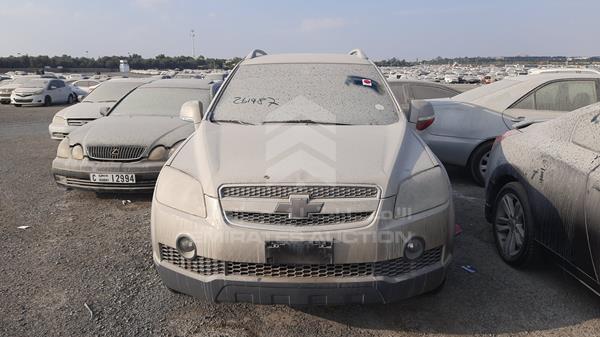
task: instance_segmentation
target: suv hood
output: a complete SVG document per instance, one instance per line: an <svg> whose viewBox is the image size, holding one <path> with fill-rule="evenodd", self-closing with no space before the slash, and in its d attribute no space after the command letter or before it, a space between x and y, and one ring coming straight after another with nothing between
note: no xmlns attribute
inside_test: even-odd
<svg viewBox="0 0 600 337"><path fill-rule="evenodd" d="M96 120L78 128L68 135L70 145L80 144L84 146L91 145L137 145L146 146L148 151L155 145L163 145L170 148L175 143L188 137L194 130L193 124L183 121L177 117L163 116L107 116Z"/></svg>
<svg viewBox="0 0 600 337"><path fill-rule="evenodd" d="M66 119L94 119L102 117L99 110L103 107L112 107L113 103L102 103L88 102L90 103L81 102L67 107L59 111L56 115L62 117Z"/></svg>
<svg viewBox="0 0 600 337"><path fill-rule="evenodd" d="M416 173L438 165L438 161L420 139L401 122L385 126L343 126L272 124L264 126L249 126L230 124L219 124L203 121L198 130L166 164L187 173L200 181L206 195L217 197L219 187L224 184L371 184L381 186L383 198L395 195L401 181Z"/></svg>

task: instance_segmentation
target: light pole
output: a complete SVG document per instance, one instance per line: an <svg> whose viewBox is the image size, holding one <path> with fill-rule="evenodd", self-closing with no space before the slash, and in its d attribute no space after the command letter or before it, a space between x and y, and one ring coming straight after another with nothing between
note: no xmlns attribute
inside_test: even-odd
<svg viewBox="0 0 600 337"><path fill-rule="evenodd" d="M192 42L192 49L193 53L192 54L194 59L195 57L195 31L193 29L190 31L190 35Z"/></svg>

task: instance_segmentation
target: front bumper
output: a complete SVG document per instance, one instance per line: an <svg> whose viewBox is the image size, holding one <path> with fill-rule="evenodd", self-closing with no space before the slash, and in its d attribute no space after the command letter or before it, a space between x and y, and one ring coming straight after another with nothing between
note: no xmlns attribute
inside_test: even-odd
<svg viewBox="0 0 600 337"><path fill-rule="evenodd" d="M366 304L377 303L381 304L395 302L429 292L439 287L445 280L450 259L444 263L440 262L414 273L397 278L365 278L344 282L339 282L335 279L324 282L303 282L297 279L286 282L279 282L257 279L238 281L219 278L203 280L197 278L168 265L155 262L156 268L164 284L169 288L185 294L193 296L205 301L214 302L244 302L256 304L315 305Z"/></svg>
<svg viewBox="0 0 600 337"><path fill-rule="evenodd" d="M58 185L69 188L73 188L98 192L113 192L117 193L130 192L153 192L158 175L164 164L162 161L150 161L144 160L133 162L94 161L86 158L80 160L57 158L52 162L52 173ZM136 183L132 184L95 183L90 181L90 173L132 173L136 175Z"/></svg>
<svg viewBox="0 0 600 337"><path fill-rule="evenodd" d="M453 208L451 202L404 219L384 219L378 215L371 223L363 227L324 231L314 226L314 232L297 232L292 228L288 231L259 229L237 226L226 222L220 210L219 200L206 196L207 218L201 218L177 210L153 200L151 225L154 263L161 278L166 286L177 291L208 301L219 302L247 302L263 304L286 304L291 305L365 303L389 303L424 293L435 289L445 280L447 269L452 260L454 220ZM333 265L298 265L300 272L296 273L294 267L268 264L265 254L266 241L334 241ZM184 234L191 238L196 244L199 261L191 263L163 251L164 247L176 247L177 238ZM415 236L423 238L428 251L437 250L438 255L427 257L427 262L406 260L402 255L406 241ZM384 209L394 208L395 198L380 199L378 214ZM395 264L393 273L379 273L379 265ZM337 270L331 275L329 267Z"/></svg>
<svg viewBox="0 0 600 337"><path fill-rule="evenodd" d="M11 104L30 105L43 105L44 103L45 96L41 95L32 95L23 97L16 95L13 94L10 99Z"/></svg>
<svg viewBox="0 0 600 337"><path fill-rule="evenodd" d="M63 124L57 124L53 123L49 125L49 132L52 140L53 139L57 140L61 140L64 138L73 131L76 127Z"/></svg>
<svg viewBox="0 0 600 337"><path fill-rule="evenodd" d="M10 94L0 94L0 103L3 104L9 104L11 101Z"/></svg>

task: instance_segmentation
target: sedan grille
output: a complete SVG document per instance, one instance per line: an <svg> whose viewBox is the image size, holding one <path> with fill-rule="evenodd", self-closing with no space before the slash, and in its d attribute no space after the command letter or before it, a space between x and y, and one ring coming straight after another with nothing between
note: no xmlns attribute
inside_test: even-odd
<svg viewBox="0 0 600 337"><path fill-rule="evenodd" d="M106 146L86 146L87 154L89 158L100 160L133 160L140 159L145 150L144 146L129 145L123 146L124 145Z"/></svg>
<svg viewBox="0 0 600 337"><path fill-rule="evenodd" d="M415 260L410 260L403 257L385 261L369 263L323 264L280 264L253 263L224 261L199 256L191 260L184 259L174 248L160 244L161 259L179 267L205 276L218 275L283 278L314 278L337 277L363 277L374 276L397 277L432 265L441 261L442 253L442 247L427 250L421 257Z"/></svg>
<svg viewBox="0 0 600 337"><path fill-rule="evenodd" d="M366 220L371 216L372 212L341 213L323 214L310 214L308 218L289 218L288 214L266 213L240 212L226 212L227 219L233 222L242 222L259 224L276 225L305 226L325 225L360 222Z"/></svg>
<svg viewBox="0 0 600 337"><path fill-rule="evenodd" d="M312 199L358 198L374 198L378 196L378 188L371 186L296 186L292 185L288 186L270 185L264 186L225 186L220 191L221 198L270 198L285 199L292 195L307 195Z"/></svg>

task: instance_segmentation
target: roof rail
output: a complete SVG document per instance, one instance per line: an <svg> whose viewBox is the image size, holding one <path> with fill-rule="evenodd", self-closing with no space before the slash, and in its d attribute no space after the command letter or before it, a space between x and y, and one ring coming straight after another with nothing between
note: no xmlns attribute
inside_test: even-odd
<svg viewBox="0 0 600 337"><path fill-rule="evenodd" d="M350 54L348 55L356 56L363 59L368 59L367 55L360 49L354 49L348 53Z"/></svg>
<svg viewBox="0 0 600 337"><path fill-rule="evenodd" d="M246 56L245 59L251 59L262 56L266 55L268 54L264 51L259 49L255 49Z"/></svg>

